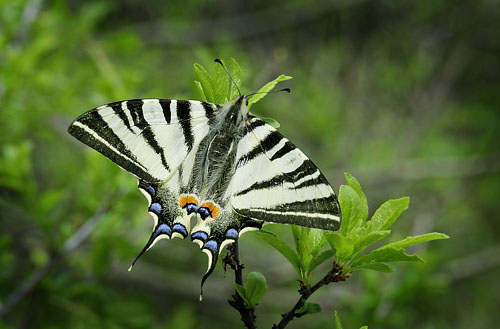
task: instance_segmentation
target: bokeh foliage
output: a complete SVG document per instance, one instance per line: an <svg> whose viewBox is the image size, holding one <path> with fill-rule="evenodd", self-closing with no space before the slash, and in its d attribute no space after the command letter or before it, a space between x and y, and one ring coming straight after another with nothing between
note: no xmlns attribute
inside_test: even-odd
<svg viewBox="0 0 500 329"><path fill-rule="evenodd" d="M500 92L498 31L500 27L500 10L494 1L334 2L290 1L282 5L260 0L220 2L210 1L86 1L0 0L0 307L6 306L15 292L37 274L42 278L0 320L0 328L156 328L239 327L238 315L225 303L233 288L219 267L206 285L204 302L198 303L199 281L207 262L195 244L178 240L161 243L149 252L130 273L125 270L148 238L151 224L143 197L138 193L133 179L99 154L83 147L66 133L67 125L81 113L106 102L139 97L198 98L192 64L197 62L207 66L218 56L227 62L234 56L244 70L242 93L253 93L264 83L285 72L295 79L280 83L293 89L291 94L274 94L254 105L251 110L281 122L280 130L311 157L338 191L345 171L357 177L369 197L369 215L385 200L409 194L413 204L393 228L394 239L434 231L447 232L452 238L445 243L417 246L427 263L401 266L390 276L372 272L352 277L347 283L335 285L314 297L324 310L306 319L311 328L333 327L333 309L339 310L344 328L403 328L495 328L500 321L496 308L500 303L498 221L500 187L499 120ZM295 297L296 277L293 268L252 233L241 240L241 257L248 270L265 274L269 290L259 304L261 323L272 323ZM277 225L267 228L282 238L289 239L287 226Z"/></svg>

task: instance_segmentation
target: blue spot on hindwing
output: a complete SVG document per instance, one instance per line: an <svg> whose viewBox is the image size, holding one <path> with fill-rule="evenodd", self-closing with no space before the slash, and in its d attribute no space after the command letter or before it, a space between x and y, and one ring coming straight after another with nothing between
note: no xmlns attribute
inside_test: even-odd
<svg viewBox="0 0 500 329"><path fill-rule="evenodd" d="M144 189L153 197L156 195L156 191L154 187L150 185L146 185L145 187L144 185Z"/></svg>
<svg viewBox="0 0 500 329"><path fill-rule="evenodd" d="M161 234L167 234L169 237L171 234L171 228L166 224L160 224L155 233L156 237L157 236Z"/></svg>
<svg viewBox="0 0 500 329"><path fill-rule="evenodd" d="M197 212L198 208L197 205L193 204L194 203L190 203L186 205L186 206L187 213L188 215L192 213Z"/></svg>
<svg viewBox="0 0 500 329"><path fill-rule="evenodd" d="M191 234L191 236L192 240L197 239L202 240L204 242L208 240L208 234L206 232L200 231L198 231Z"/></svg>
<svg viewBox="0 0 500 329"><path fill-rule="evenodd" d="M149 211L156 214L156 215L160 215L162 210L162 206L158 203L154 202L156 203L152 203L149 208Z"/></svg>
<svg viewBox="0 0 500 329"><path fill-rule="evenodd" d="M227 230L226 234L226 238L231 239L232 239L236 240L238 237L238 233L236 229L230 228L232 229Z"/></svg>
<svg viewBox="0 0 500 329"><path fill-rule="evenodd" d="M184 238L188 235L188 233L184 225L183 225L179 223L175 223L173 227L173 231L176 232L180 233Z"/></svg>
<svg viewBox="0 0 500 329"><path fill-rule="evenodd" d="M198 212L203 220L210 216L210 211L205 207L200 207L197 212Z"/></svg>
<svg viewBox="0 0 500 329"><path fill-rule="evenodd" d="M217 253L218 247L218 243L214 240L210 240L205 243L203 247L204 248L208 249L214 253L218 254Z"/></svg>

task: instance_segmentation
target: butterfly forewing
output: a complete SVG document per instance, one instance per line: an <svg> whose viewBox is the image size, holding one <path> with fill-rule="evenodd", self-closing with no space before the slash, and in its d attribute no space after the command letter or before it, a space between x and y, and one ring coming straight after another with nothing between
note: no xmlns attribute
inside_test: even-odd
<svg viewBox="0 0 500 329"><path fill-rule="evenodd" d="M293 224L324 229L337 230L340 224L340 212L335 194L323 175L315 165L295 146L272 127L254 116L247 122L247 132L239 142L235 173L231 187L231 203L237 213L246 216L270 222Z"/></svg>
<svg viewBox="0 0 500 329"><path fill-rule="evenodd" d="M166 181L171 177L187 155L206 135L209 130L209 123L213 118L217 110L217 106L209 103L193 101L179 101L163 99L139 99L112 103L101 106L80 116L70 125L69 132L79 140L100 152L123 168L136 176L149 182Z"/></svg>

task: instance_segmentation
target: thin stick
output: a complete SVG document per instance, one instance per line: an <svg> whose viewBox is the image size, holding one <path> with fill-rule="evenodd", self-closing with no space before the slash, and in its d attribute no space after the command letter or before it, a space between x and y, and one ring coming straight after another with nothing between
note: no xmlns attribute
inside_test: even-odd
<svg viewBox="0 0 500 329"><path fill-rule="evenodd" d="M316 291L323 286L327 285L332 282L345 281L349 276L342 273L342 269L338 264L334 263L332 268L321 280L311 287L305 285L299 281L301 285L299 292L301 296L296 303L289 312L282 314L282 319L277 325L273 325L272 329L282 329L286 327L290 321L291 321L295 318L299 318L307 313L299 313L298 310L304 306L308 298Z"/></svg>
<svg viewBox="0 0 500 329"><path fill-rule="evenodd" d="M251 308L245 305L243 300L235 289L232 299L228 299L228 303L240 313L241 319L246 327L249 329L256 329L255 314L255 308ZM228 247L230 252L223 260L224 266L229 265L235 272L235 283L238 284L243 285L243 271L244 265L240 263L239 254L239 248L237 241Z"/></svg>

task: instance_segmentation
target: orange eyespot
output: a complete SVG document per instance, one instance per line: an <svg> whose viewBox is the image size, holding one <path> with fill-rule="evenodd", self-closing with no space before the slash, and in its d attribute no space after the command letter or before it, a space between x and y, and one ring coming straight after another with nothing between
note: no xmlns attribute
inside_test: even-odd
<svg viewBox="0 0 500 329"><path fill-rule="evenodd" d="M181 196L179 200L180 207L183 208L186 206L187 202L187 196Z"/></svg>
<svg viewBox="0 0 500 329"><path fill-rule="evenodd" d="M182 208L186 207L187 204L193 204L197 205L198 203L198 202L194 196L188 195L183 195L185 196L181 196L179 200L179 203L181 207Z"/></svg>
<svg viewBox="0 0 500 329"><path fill-rule="evenodd" d="M211 202L205 202L200 206L207 208L210 212L212 218L213 218L217 217L220 213L220 207L219 207Z"/></svg>
<svg viewBox="0 0 500 329"><path fill-rule="evenodd" d="M212 211L212 218L213 218L217 217L220 213L220 208L218 206L214 206L213 210Z"/></svg>

